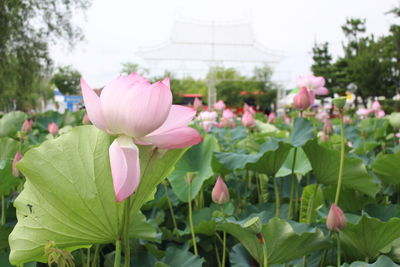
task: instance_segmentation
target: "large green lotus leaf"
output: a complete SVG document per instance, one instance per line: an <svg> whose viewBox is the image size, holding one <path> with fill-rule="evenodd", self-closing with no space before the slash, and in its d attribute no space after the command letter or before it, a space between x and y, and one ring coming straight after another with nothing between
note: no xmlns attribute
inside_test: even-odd
<svg viewBox="0 0 400 267"><path fill-rule="evenodd" d="M270 177L274 177L279 170L286 159L291 149L291 145L283 142L277 142L273 140L268 143L276 147L276 149L269 149L262 153L260 158L254 163L249 163L247 167L251 170L266 174Z"/></svg>
<svg viewBox="0 0 400 267"><path fill-rule="evenodd" d="M23 122L28 116L24 112L18 111L12 111L12 112L5 114L0 120L0 137L9 136L14 135L20 128Z"/></svg>
<svg viewBox="0 0 400 267"><path fill-rule="evenodd" d="M368 217L367 215L363 215L359 221L354 224L350 222L347 223L346 227L339 232L340 239L343 245L344 253L349 259L355 260L359 260L367 258L372 259L377 257L382 249L391 244L395 239L400 238L400 218L393 218L386 222L383 222L376 218Z"/></svg>
<svg viewBox="0 0 400 267"><path fill-rule="evenodd" d="M239 243L232 247L231 252L230 250L229 256L230 266L235 267L251 267L252 265L252 261L254 261L243 245Z"/></svg>
<svg viewBox="0 0 400 267"><path fill-rule="evenodd" d="M309 140L313 138L313 131L314 131L312 123L308 120L304 118L300 117L299 117L295 119L292 132L291 135L290 143L294 146L296 147L300 147L307 143Z"/></svg>
<svg viewBox="0 0 400 267"><path fill-rule="evenodd" d="M292 148L289 153L285 161L282 166L276 174L275 176L278 177L283 177L291 174L294 157L294 150L297 149L295 163L294 169L294 173L304 175L308 173L308 172L312 170L311 165L306 155L302 149L300 148Z"/></svg>
<svg viewBox="0 0 400 267"><path fill-rule="evenodd" d="M262 226L262 232L268 252L268 264L281 264L301 257L314 251L330 246L330 244L321 231L303 224L295 223L290 224L285 220L275 217ZM217 229L226 231L238 239L241 243L248 251L259 263L263 262L263 256L262 247L259 242L257 236L252 232L244 228L243 225L248 220L236 221L232 219L228 219L217 226Z"/></svg>
<svg viewBox="0 0 400 267"><path fill-rule="evenodd" d="M317 184L312 184L303 188L303 191L301 199L300 212L300 219L299 217L300 222L309 224L313 222L315 217L317 208L322 205L323 205L324 201L324 198L323 193L321 187Z"/></svg>
<svg viewBox="0 0 400 267"><path fill-rule="evenodd" d="M388 257L384 255L381 255L377 260L375 263L369 264L365 262L357 261L350 264L345 263L345 264L342 265L342 267L398 267L399 265L395 263Z"/></svg>
<svg viewBox="0 0 400 267"><path fill-rule="evenodd" d="M313 172L318 182L327 185L336 185L338 179L340 156L340 151L333 150L320 146L315 139L307 143L303 148L310 162L313 169ZM373 177L368 173L366 168L361 159L345 156L343 178L342 184L344 188L349 188L354 189L371 196L374 197L379 190L379 186L374 181Z"/></svg>
<svg viewBox="0 0 400 267"><path fill-rule="evenodd" d="M13 139L6 137L2 137L4 138L0 138L0 160L13 160L14 157L16 152L19 147L19 142L18 142Z"/></svg>
<svg viewBox="0 0 400 267"><path fill-rule="evenodd" d="M399 169L400 157L400 152L395 153L397 154L389 154L383 155L376 160L372 165L372 169L384 183L388 184L392 184L395 185L400 184L400 173Z"/></svg>
<svg viewBox="0 0 400 267"><path fill-rule="evenodd" d="M189 251L188 252L188 247L179 248L174 246L171 246L167 248L165 255L161 260L154 265L156 267L175 267L179 266L184 267L184 266L199 267L203 266L204 260L204 259L194 255L194 254Z"/></svg>
<svg viewBox="0 0 400 267"><path fill-rule="evenodd" d="M173 190L180 200L184 202L188 202L189 196L189 190L191 187L191 196L193 200L200 190L204 182L212 176L213 172L211 164L214 151L219 151L219 147L216 139L212 135L207 135L201 143L190 148L177 163L174 171L168 178L171 184ZM196 174L190 186L186 178L188 172L195 172Z"/></svg>
<svg viewBox="0 0 400 267"><path fill-rule="evenodd" d="M23 190L14 203L17 210L18 222L9 238L11 250L10 261L16 265L31 261L44 261L44 246L49 240L54 241L57 247L68 250L96 243L110 243L117 239L121 227L123 203L117 203L115 199L109 161L108 150L113 138L104 132L99 130L93 126L82 126L75 128L70 132L53 140L45 142L41 145L28 151L17 167L26 175L26 182ZM175 163L182 154L183 150L160 151L150 146L140 146L140 161L142 173L141 182L132 199L131 220L131 226L130 233L132 237L154 239L155 233L151 231L144 221L144 217L139 212L140 207L151 197L156 185L171 172Z"/></svg>

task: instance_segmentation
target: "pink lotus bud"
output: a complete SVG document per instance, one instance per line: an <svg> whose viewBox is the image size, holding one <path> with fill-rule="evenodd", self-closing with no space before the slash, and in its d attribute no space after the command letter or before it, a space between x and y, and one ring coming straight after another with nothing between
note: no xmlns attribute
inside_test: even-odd
<svg viewBox="0 0 400 267"><path fill-rule="evenodd" d="M343 116L343 122L346 124L351 124L352 123L352 119L351 118L347 116Z"/></svg>
<svg viewBox="0 0 400 267"><path fill-rule="evenodd" d="M234 117L234 113L229 109L225 109L222 114L222 117L228 119L233 119Z"/></svg>
<svg viewBox="0 0 400 267"><path fill-rule="evenodd" d="M198 111L201 111L203 108L202 101L198 98L196 97L194 100L193 104L193 108Z"/></svg>
<svg viewBox="0 0 400 267"><path fill-rule="evenodd" d="M33 120L25 120L22 125L21 127L21 131L27 133L28 133L32 130Z"/></svg>
<svg viewBox="0 0 400 267"><path fill-rule="evenodd" d="M306 87L302 87L296 95L294 96L293 103L294 108L301 110L307 109L309 107L313 104L314 100L312 93L310 93Z"/></svg>
<svg viewBox="0 0 400 267"><path fill-rule="evenodd" d="M329 211L326 222L327 228L332 231L338 231L344 228L346 224L346 220L345 216L343 212L337 205L333 203Z"/></svg>
<svg viewBox="0 0 400 267"><path fill-rule="evenodd" d="M17 151L14 157L12 165L12 172L13 176L18 177L20 176L20 172L19 171L16 167L16 164L22 159L22 155L20 151Z"/></svg>
<svg viewBox="0 0 400 267"><path fill-rule="evenodd" d="M48 132L53 135L59 134L58 133L59 129L56 123L52 122L53 123L48 124Z"/></svg>
<svg viewBox="0 0 400 267"><path fill-rule="evenodd" d="M251 113L249 112L245 112L242 118L242 125L245 127L254 127L255 125L255 121Z"/></svg>
<svg viewBox="0 0 400 267"><path fill-rule="evenodd" d="M351 149L353 147L353 143L350 141L349 140L347 144Z"/></svg>
<svg viewBox="0 0 400 267"><path fill-rule="evenodd" d="M289 124L290 126L291 120L289 116L285 116L285 120L284 120L286 124Z"/></svg>
<svg viewBox="0 0 400 267"><path fill-rule="evenodd" d="M360 118L360 119L364 119L369 116L370 113L374 111L370 109L361 108L357 110L356 113Z"/></svg>
<svg viewBox="0 0 400 267"><path fill-rule="evenodd" d="M91 123L89 117L87 113L86 112L82 120L82 124L90 124Z"/></svg>
<svg viewBox="0 0 400 267"><path fill-rule="evenodd" d="M325 119L324 121L323 132L328 135L332 133L333 131L333 126L330 120L329 119Z"/></svg>
<svg viewBox="0 0 400 267"><path fill-rule="evenodd" d="M219 204L223 204L229 201L230 198L229 191L221 176L219 176L215 185L212 191L212 199L215 203Z"/></svg>
<svg viewBox="0 0 400 267"><path fill-rule="evenodd" d="M381 107L380 102L376 100L377 101L374 101L371 107L373 111L377 111L381 110Z"/></svg>
<svg viewBox="0 0 400 267"><path fill-rule="evenodd" d="M273 112L271 112L268 117L268 123L274 123L275 121L275 113Z"/></svg>
<svg viewBox="0 0 400 267"><path fill-rule="evenodd" d="M221 100L218 101L218 102L214 104L214 108L217 110L221 110L225 109L225 105L223 101Z"/></svg>

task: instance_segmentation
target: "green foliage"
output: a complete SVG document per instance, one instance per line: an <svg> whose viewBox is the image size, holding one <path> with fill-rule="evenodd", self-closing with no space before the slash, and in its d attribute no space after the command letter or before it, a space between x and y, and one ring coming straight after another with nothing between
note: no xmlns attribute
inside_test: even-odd
<svg viewBox="0 0 400 267"><path fill-rule="evenodd" d="M63 67L59 67L56 72L53 76L51 80L60 92L65 95L74 95L79 93L80 91L80 78L82 77L81 73L76 70L71 66L65 66Z"/></svg>

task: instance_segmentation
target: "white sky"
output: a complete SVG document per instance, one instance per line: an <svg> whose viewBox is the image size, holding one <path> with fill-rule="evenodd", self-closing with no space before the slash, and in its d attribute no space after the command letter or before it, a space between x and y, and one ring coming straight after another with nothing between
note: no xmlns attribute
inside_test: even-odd
<svg viewBox="0 0 400 267"><path fill-rule="evenodd" d="M347 17L367 18L367 32L380 36L388 33L389 26L395 23L400 24L400 20L384 13L399 4L399 0L245 0L144 0L140 1L132 0L93 0L93 4L86 14L86 21L80 17L74 18L83 28L86 40L78 44L72 52L60 45L52 47L51 52L56 64L61 65L70 64L80 71L89 84L95 87L104 85L119 73L122 62L132 62L143 63L135 54L136 47L156 45L168 40L173 23L178 14L189 18L209 20L230 20L241 19L249 15L253 24L253 28L256 40L269 48L282 50L286 57L275 69L277 76L283 77L288 80L288 86L292 86L295 78L299 75L309 74L312 62L311 51L314 42L330 42L330 52L336 57L342 54L342 47L341 43L345 38L341 30L340 26L344 24Z"/></svg>

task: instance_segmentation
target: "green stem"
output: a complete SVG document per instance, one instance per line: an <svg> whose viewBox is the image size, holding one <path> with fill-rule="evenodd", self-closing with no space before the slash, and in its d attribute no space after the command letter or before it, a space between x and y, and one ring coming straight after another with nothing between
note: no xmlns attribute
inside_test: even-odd
<svg viewBox="0 0 400 267"><path fill-rule="evenodd" d="M276 213L276 217L280 218L280 196L278 187L277 182L275 177L273 177L274 188L275 194Z"/></svg>
<svg viewBox="0 0 400 267"><path fill-rule="evenodd" d="M87 252L86 265L88 267L90 267L90 248L91 247L87 248Z"/></svg>
<svg viewBox="0 0 400 267"><path fill-rule="evenodd" d="M223 247L222 262L222 266L225 267L226 253L226 231L223 231Z"/></svg>
<svg viewBox="0 0 400 267"><path fill-rule="evenodd" d="M130 213L130 197L129 197L125 200L124 207L124 211L125 215L124 220L123 237L122 238L124 242L124 250L125 262L125 266L130 266L130 250L129 233Z"/></svg>
<svg viewBox="0 0 400 267"><path fill-rule="evenodd" d="M308 172L306 178L306 185L309 185L311 182L310 176L311 172Z"/></svg>
<svg viewBox="0 0 400 267"><path fill-rule="evenodd" d="M307 255L306 255L304 256L303 257L303 267L307 267Z"/></svg>
<svg viewBox="0 0 400 267"><path fill-rule="evenodd" d="M6 221L5 212L5 198L3 194L1 197L1 225L5 225Z"/></svg>
<svg viewBox="0 0 400 267"><path fill-rule="evenodd" d="M218 242L214 241L215 250L217 259L218 266L220 267L222 266L221 263L220 256L218 250L217 243Z"/></svg>
<svg viewBox="0 0 400 267"><path fill-rule="evenodd" d="M337 267L340 267L341 265L341 246L338 232L336 235L337 239Z"/></svg>
<svg viewBox="0 0 400 267"><path fill-rule="evenodd" d="M263 256L263 267L268 267L268 253L267 248L264 237L263 237L261 233L258 234L261 236L262 243L261 246L262 244Z"/></svg>
<svg viewBox="0 0 400 267"><path fill-rule="evenodd" d="M295 181L294 179L296 179L294 175L294 170L296 161L297 147L295 147L294 150L292 166L291 171L291 178L290 195L290 199L288 213L288 218L291 219L293 218L293 197L294 193Z"/></svg>
<svg viewBox="0 0 400 267"><path fill-rule="evenodd" d="M114 267L120 267L121 259L121 240L119 239L118 238L115 242L115 254Z"/></svg>
<svg viewBox="0 0 400 267"><path fill-rule="evenodd" d="M192 199L191 188L191 182L189 185L189 190L188 194L189 198L188 200L189 212L189 221L191 233L193 245L194 251L194 253L197 257L198 253L196 241L196 237L195 236L193 224L192 217L192 202L191 197Z"/></svg>
<svg viewBox="0 0 400 267"><path fill-rule="evenodd" d="M343 115L343 111L340 111L340 116L341 136L341 149L340 160L339 171L338 182L336 192L335 200L335 204L338 205L339 201L341 187L343 176L344 155L345 151L345 147L344 128Z"/></svg>
<svg viewBox="0 0 400 267"><path fill-rule="evenodd" d="M95 267L97 266L98 257L99 259L100 246L101 245L97 244L95 246L95 252L94 257L92 263L93 264L90 266Z"/></svg>
<svg viewBox="0 0 400 267"><path fill-rule="evenodd" d="M177 229L177 224L174 212L171 201L168 194L168 188L166 184L164 182L164 186L166 194L167 200L169 207L170 212L172 219L174 227L174 229L176 229L177 231L178 227Z"/></svg>

